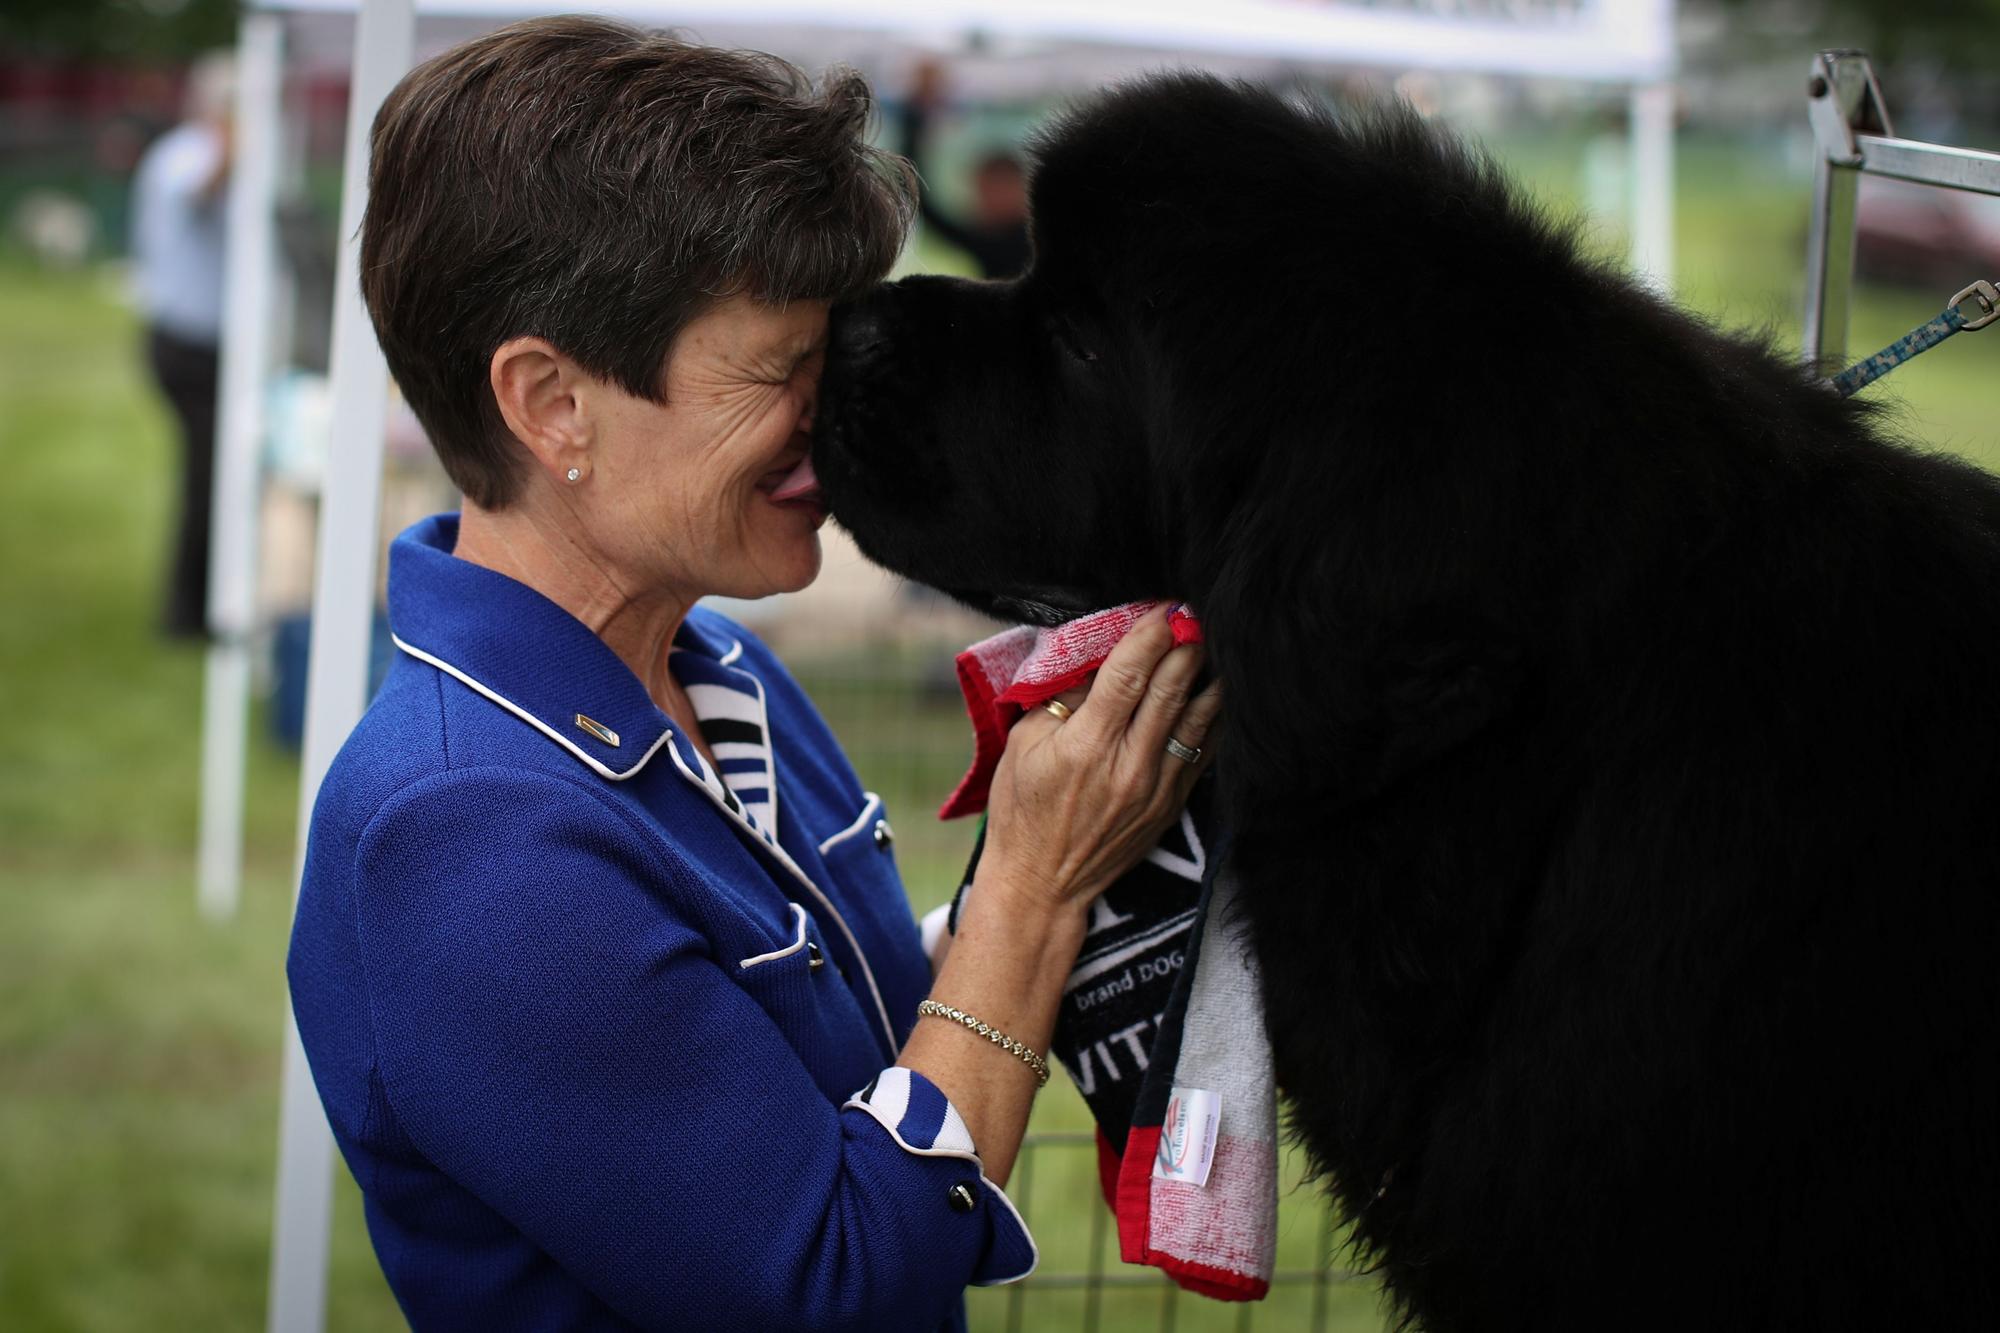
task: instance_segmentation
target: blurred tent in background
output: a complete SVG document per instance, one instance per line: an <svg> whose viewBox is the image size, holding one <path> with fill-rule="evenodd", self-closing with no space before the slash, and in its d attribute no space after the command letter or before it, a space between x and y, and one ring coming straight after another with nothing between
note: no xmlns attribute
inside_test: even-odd
<svg viewBox="0 0 2000 1333"><path fill-rule="evenodd" d="M189 57L234 42L243 0L10 0L0 8L0 216L12 223L23 192L50 190L93 211L93 255L122 252L122 181L140 147L173 116L181 71ZM1682 122L1686 127L1773 133L1795 131L1799 53L1839 46L1867 48L1887 85L1908 90L1900 101L1902 128L1919 138L1965 140L1965 129L2000 124L2000 0L1681 0L1677 7ZM1008 23L1018 6L988 5L966 26L962 10L932 6L929 27L909 30L902 50L873 42L858 23L844 37L782 15L714 4L661 18L707 40L764 44L812 63L851 60L872 77L890 103L902 94L911 49L949 56L960 103L997 110L986 133L998 137L1026 123L1031 103L1134 67L1062 50ZM324 234L336 195L327 169L338 157L347 64L338 21L297 38L317 51L293 66L286 93L306 170L302 193L318 207ZM1478 77L1412 81L1408 86L1480 132L1523 103L1575 108L1579 90L1519 85L1499 90ZM1507 19L1578 11L1581 0L1349 0L1344 9ZM1234 71L1258 78L1326 83L1323 70L1269 55L1239 61ZM1367 75L1386 87L1403 71L1380 65ZM1200 7L1226 21L1238 6L1218 3ZM1300 0L1280 8L1311 12L1322 5Z"/></svg>

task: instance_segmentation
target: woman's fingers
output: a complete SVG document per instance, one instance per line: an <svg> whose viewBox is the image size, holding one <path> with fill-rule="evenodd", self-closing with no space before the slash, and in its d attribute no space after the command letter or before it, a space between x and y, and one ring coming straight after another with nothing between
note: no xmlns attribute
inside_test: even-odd
<svg viewBox="0 0 2000 1333"><path fill-rule="evenodd" d="M1202 748L1210 733L1223 705L1223 686L1220 679L1213 681L1190 701L1171 730L1171 736L1190 748Z"/></svg>
<svg viewBox="0 0 2000 1333"><path fill-rule="evenodd" d="M1174 647L1158 664L1147 684L1144 697L1135 712L1128 730L1127 743L1135 753L1149 755L1164 748L1169 735L1178 735L1176 728L1189 704L1204 658L1203 650L1196 644Z"/></svg>
<svg viewBox="0 0 2000 1333"><path fill-rule="evenodd" d="M1167 623L1168 607L1160 606L1144 615L1111 651L1093 679L1087 697L1070 723L1083 729L1097 745L1109 749L1127 731L1159 665L1173 647L1172 633Z"/></svg>
<svg viewBox="0 0 2000 1333"><path fill-rule="evenodd" d="M1072 714L1081 708L1089 692L1088 686L1083 686L1064 691L1054 697L1054 701L1060 703L1070 710ZM1045 704L1043 710L1048 711Z"/></svg>
<svg viewBox="0 0 2000 1333"><path fill-rule="evenodd" d="M1063 721L1042 707L1029 708L1017 722L992 791L986 853L993 866L1007 865L1024 883L1045 885L1056 901L1081 902L1126 872L1177 816L1209 758L1206 752L1191 764L1167 751L1169 737L1192 748L1206 748L1222 700L1219 684L1193 694L1204 657L1198 648L1175 649L1164 608L1145 616L1114 649L1086 688L1057 696L1071 715Z"/></svg>
<svg viewBox="0 0 2000 1333"><path fill-rule="evenodd" d="M1222 682L1213 681L1191 701L1173 732L1173 737L1182 744L1199 752L1199 758L1192 763L1175 757L1171 766L1176 809L1183 805L1196 782L1214 761L1218 737L1213 730L1213 723L1221 712L1223 696Z"/></svg>
<svg viewBox="0 0 2000 1333"><path fill-rule="evenodd" d="M1020 732L1028 728L1028 738L1031 742L1038 735L1051 733L1065 723L1044 703L1027 709L1014 726L1014 732ZM1054 702L1058 702L1068 709L1072 718L1081 707L1088 693L1087 689L1079 688L1066 691L1054 697Z"/></svg>

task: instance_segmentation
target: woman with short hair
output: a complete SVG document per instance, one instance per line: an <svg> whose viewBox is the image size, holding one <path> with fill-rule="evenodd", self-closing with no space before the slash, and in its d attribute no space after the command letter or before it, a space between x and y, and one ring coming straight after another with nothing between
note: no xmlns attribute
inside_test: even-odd
<svg viewBox="0 0 2000 1333"><path fill-rule="evenodd" d="M388 579L396 664L320 789L288 969L300 1032L392 1290L417 1328L960 1327L964 1286L1024 1276L1034 1245L1001 1188L1017 1151L1090 900L1152 845L1197 773L1164 753L1168 734L1198 747L1219 705L1156 615L1122 643L1066 722L1039 710L1017 728L995 784L979 875L934 983L894 867L889 826L806 698L763 644L696 601L798 590L820 565L809 434L829 303L880 281L900 249L911 208L908 170L865 144L868 91L852 74L813 86L773 57L701 48L590 18L522 22L445 53L406 76L376 118L362 246L364 293L389 364L465 502L396 539Z"/></svg>

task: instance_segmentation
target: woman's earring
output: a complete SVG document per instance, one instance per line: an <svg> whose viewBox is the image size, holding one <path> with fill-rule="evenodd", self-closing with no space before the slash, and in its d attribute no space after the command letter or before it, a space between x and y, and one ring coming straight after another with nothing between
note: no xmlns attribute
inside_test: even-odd
<svg viewBox="0 0 2000 1333"><path fill-rule="evenodd" d="M571 483L576 483L581 479L582 471L580 467L572 466L567 471L566 476L566 480Z"/></svg>

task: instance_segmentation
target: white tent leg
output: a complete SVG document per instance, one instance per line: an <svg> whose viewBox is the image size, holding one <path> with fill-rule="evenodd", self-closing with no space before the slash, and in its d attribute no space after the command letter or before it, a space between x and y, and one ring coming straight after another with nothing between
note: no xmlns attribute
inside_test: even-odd
<svg viewBox="0 0 2000 1333"><path fill-rule="evenodd" d="M332 1216L333 1142L305 1057L294 1019L287 1015L280 1109L280 1149L267 1326L268 1333L318 1333L324 1327Z"/></svg>
<svg viewBox="0 0 2000 1333"><path fill-rule="evenodd" d="M345 154L331 349L331 440L318 524L312 644L308 675L299 825L299 867L302 875L311 812L321 780L366 704L388 374L358 289L358 234L366 199L369 130L380 103L410 65L414 34L413 0L363 0L356 36ZM324 1324L332 1181L332 1140L288 1009L268 1329L273 1333L316 1333Z"/></svg>
<svg viewBox="0 0 2000 1333"><path fill-rule="evenodd" d="M1631 144L1631 263L1634 271L1659 293L1668 294L1672 291L1674 263L1674 127L1675 87L1670 81L1635 85L1628 98Z"/></svg>
<svg viewBox="0 0 2000 1333"><path fill-rule="evenodd" d="M252 663L247 637L217 629L206 655L203 703L199 838L197 856L197 905L202 915L212 921L225 921L235 917L241 897L243 818L248 738L248 718ZM210 554L212 561L220 554L223 543L218 541Z"/></svg>
<svg viewBox="0 0 2000 1333"><path fill-rule="evenodd" d="M211 920L233 917L240 898L250 661L247 637L254 622L259 481L264 382L269 363L275 245L274 202L280 108L283 20L275 14L251 12L241 21L238 50L238 84L234 111L236 152L227 201L228 238L217 454L212 497L214 520L208 584L208 625L213 636L206 663L197 873L198 906Z"/></svg>

